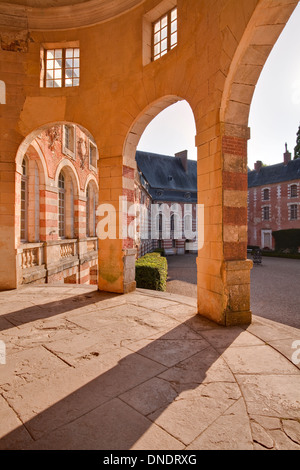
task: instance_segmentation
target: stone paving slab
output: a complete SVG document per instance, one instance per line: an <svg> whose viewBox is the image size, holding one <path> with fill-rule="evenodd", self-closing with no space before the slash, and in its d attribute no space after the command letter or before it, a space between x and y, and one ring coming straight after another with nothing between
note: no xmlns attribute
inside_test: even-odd
<svg viewBox="0 0 300 470"><path fill-rule="evenodd" d="M0 449L79 449L134 450L275 449L300 449L300 377L299 364L293 364L293 344L300 339L299 330L280 323L255 317L250 327L223 328L196 314L196 300L180 295L141 290L125 295L99 293L94 286L30 286L19 290L0 293L0 339L6 343L6 364L0 364Z"/></svg>

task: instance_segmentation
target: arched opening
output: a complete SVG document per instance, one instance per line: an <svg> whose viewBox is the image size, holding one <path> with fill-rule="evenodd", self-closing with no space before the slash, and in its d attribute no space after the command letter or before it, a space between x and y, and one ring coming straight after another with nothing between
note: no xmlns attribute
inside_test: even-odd
<svg viewBox="0 0 300 470"><path fill-rule="evenodd" d="M273 247L271 224L273 218L278 220L279 200L282 201L284 192L278 182L280 168L269 170L258 160L253 171L248 167L254 163L247 159L247 143L250 138L249 117L254 102L253 97L259 89L264 67L268 68L268 61L272 59L274 47L297 3L278 2L277 8L272 10L268 1L262 1L257 6L249 22L233 58L224 88L220 113L222 135L223 179L223 191L226 196L224 199L223 216L225 220L223 230L229 241L235 239L236 249L234 256L230 252L230 246L224 248L227 271L226 291L229 299L228 310L250 310L250 271L253 259L255 265L261 263L261 257L256 255L252 257L251 253L254 248L265 248L269 250ZM251 282L251 301L254 314L258 313L255 306L258 299L253 292L252 285L253 275L259 272L252 269ZM282 168L288 165L292 157L287 148L281 163ZM274 93L269 111L276 117L277 97ZM261 128L271 126L272 120L264 118L264 124L261 120L262 116L257 116ZM271 78L272 86L277 76L280 81L280 73L273 73ZM274 135L274 126L269 128L270 135ZM260 288L264 285L265 278L261 277ZM262 287L261 295L265 300L265 291ZM243 277L243 287L239 280ZM235 297L235 305L230 299ZM239 190L241 197L236 198ZM256 118L253 112L252 121ZM272 174L269 180L267 174ZM280 62L279 69L283 68ZM232 282L234 276L236 281Z"/></svg>
<svg viewBox="0 0 300 470"><path fill-rule="evenodd" d="M147 225L146 237L141 232L135 245L138 258L156 250L161 252L163 256L167 257L169 265L169 277L167 285L167 291L197 296L197 280L196 259L197 249L191 250L190 243L196 240L196 230L193 239L187 238L186 230L191 237L191 227L196 227L197 185L197 156L195 144L196 127L193 112L188 102L177 97L170 96L162 99L151 106L137 119L128 136L124 151L132 157L136 148L135 159L137 169L135 180L135 203L144 207L139 213L146 215L147 221L143 219L138 223L140 227ZM187 219L189 223L186 228Z"/></svg>
<svg viewBox="0 0 300 470"><path fill-rule="evenodd" d="M90 133L77 124L66 122L58 122L38 129L24 140L18 151L16 159L17 174L16 195L16 209L20 222L16 235L18 284L41 283L95 283L98 269L96 227L96 207L98 199L98 176L97 163L98 153L96 144ZM93 152L91 162L91 147Z"/></svg>

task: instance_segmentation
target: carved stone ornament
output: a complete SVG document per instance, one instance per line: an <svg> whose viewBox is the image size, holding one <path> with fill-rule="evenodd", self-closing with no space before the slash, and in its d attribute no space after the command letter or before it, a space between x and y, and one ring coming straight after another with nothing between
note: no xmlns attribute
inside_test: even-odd
<svg viewBox="0 0 300 470"><path fill-rule="evenodd" d="M49 141L48 145L50 150L53 151L54 151L55 141L56 143L59 139L60 137L60 131L59 126L55 126L50 128L46 130L46 136L48 137Z"/></svg>
<svg viewBox="0 0 300 470"><path fill-rule="evenodd" d="M88 148L86 140L82 138L81 137L78 141L78 146L77 150L80 161L80 166L83 170L85 163L85 162L88 157Z"/></svg>

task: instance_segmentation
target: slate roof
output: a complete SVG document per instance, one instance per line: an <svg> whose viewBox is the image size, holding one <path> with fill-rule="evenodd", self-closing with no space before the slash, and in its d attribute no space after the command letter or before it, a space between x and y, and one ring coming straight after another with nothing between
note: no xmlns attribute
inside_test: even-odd
<svg viewBox="0 0 300 470"><path fill-rule="evenodd" d="M192 202L197 202L197 161L188 160L188 172L185 171L180 158L141 151L136 151L136 160L138 169L149 184L148 191L154 201Z"/></svg>
<svg viewBox="0 0 300 470"><path fill-rule="evenodd" d="M254 171L248 171L248 188L267 185L290 181L299 180L300 178L300 159L296 160L292 160L286 165L283 163L272 165L266 167L262 167L259 172Z"/></svg>

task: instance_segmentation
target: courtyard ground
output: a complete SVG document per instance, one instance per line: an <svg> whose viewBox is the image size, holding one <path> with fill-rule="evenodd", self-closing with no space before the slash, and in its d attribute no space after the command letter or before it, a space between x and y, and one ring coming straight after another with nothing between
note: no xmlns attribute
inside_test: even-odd
<svg viewBox="0 0 300 470"><path fill-rule="evenodd" d="M287 325L300 328L300 260L290 259L263 257L262 265L254 265L251 274L251 309L253 314L262 317ZM167 291L171 293L175 293L192 297L197 299L197 286L196 255L189 254L182 256L168 256L168 273Z"/></svg>
<svg viewBox="0 0 300 470"><path fill-rule="evenodd" d="M295 341L300 340L299 329L255 315L251 326L225 328L212 323L196 314L196 299L176 294L141 290L125 295L101 294L92 286L47 286L23 287L17 291L0 292L0 339L6 346L6 364L0 364L0 449L88 449L121 450L284 449L300 449L300 384L299 355L293 348Z"/></svg>

